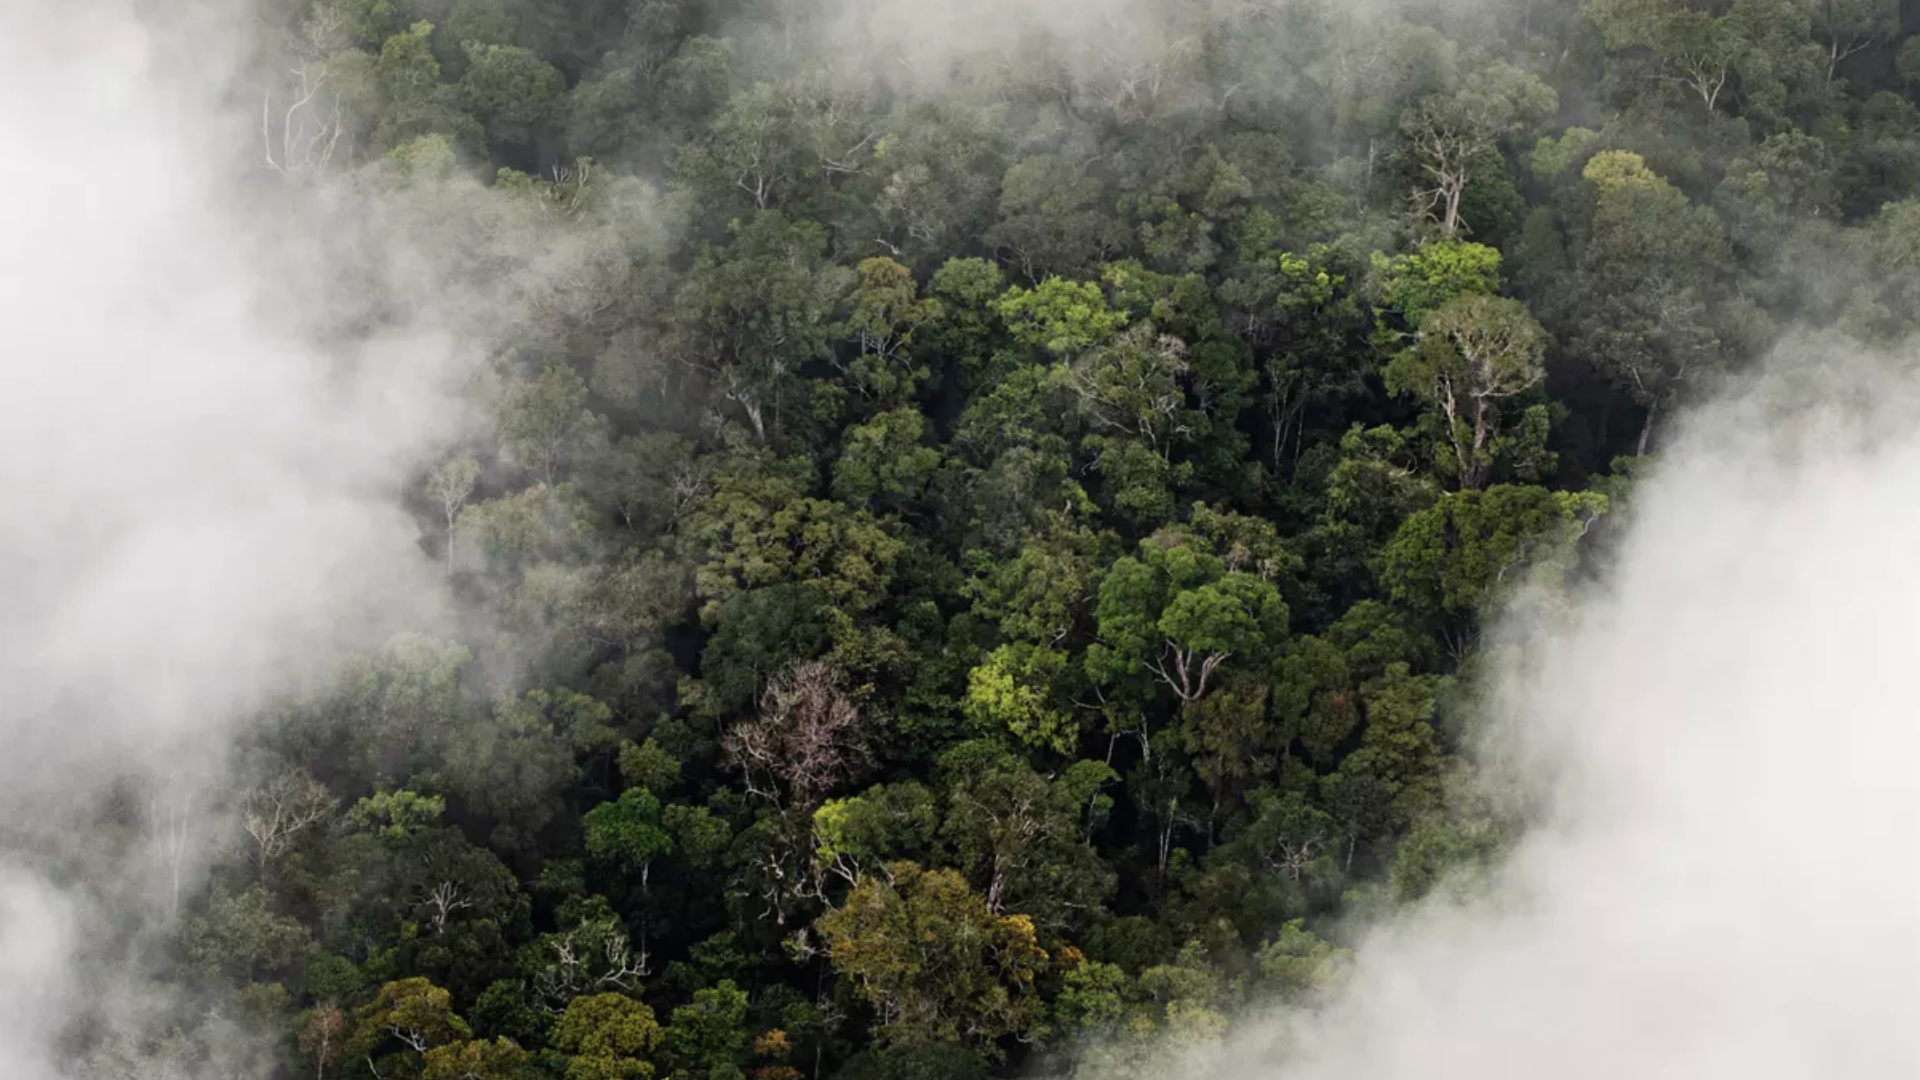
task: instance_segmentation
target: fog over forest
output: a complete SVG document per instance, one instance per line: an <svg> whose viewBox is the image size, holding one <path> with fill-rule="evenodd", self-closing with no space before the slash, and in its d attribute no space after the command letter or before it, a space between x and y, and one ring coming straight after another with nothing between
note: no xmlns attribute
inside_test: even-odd
<svg viewBox="0 0 1920 1080"><path fill-rule="evenodd" d="M1906 610L1920 594L1920 144L1920 12L1881 0L16 0L0 5L0 276L0 735L0 1075L21 1080L983 1080L988 1078L1907 1077L1920 1067L1920 905L1920 729Z"/></svg>

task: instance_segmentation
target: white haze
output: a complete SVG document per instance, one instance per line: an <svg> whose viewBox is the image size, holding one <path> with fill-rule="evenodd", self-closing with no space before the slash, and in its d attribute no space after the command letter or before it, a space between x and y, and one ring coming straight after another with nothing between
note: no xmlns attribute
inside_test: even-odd
<svg viewBox="0 0 1920 1080"><path fill-rule="evenodd" d="M1844 357L1831 342L1784 351L1772 387L1694 416L1637 502L1634 528L1612 576L1511 680L1504 700L1533 776L1554 778L1553 813L1520 847L1487 901L1465 908L1430 907L1377 933L1364 945L1350 994L1289 1038L1292 1063L1278 1070L1261 1053L1273 1027L1230 1048L1223 1073L1322 1080L1680 1080L1907 1077L1920 1069L1920 650L1920 386L1910 364ZM245 129L216 124L217 73L158 70L138 21L110 2L8 0L0 15L0 331L0 824L0 1077L45 1080L65 1066L52 1047L79 991L73 954L101 918L146 917L166 877L158 863L122 866L115 897L83 896L46 872L47 851L126 772L213 784L236 723L283 684L290 660L367 636L431 603L433 576L394 497L412 468L460 420L435 388L463 353L429 325L387 342L352 381L309 342L334 316L292 277L318 258L237 211L230 151ZM972 28L1014 25L973 15Z"/></svg>
<svg viewBox="0 0 1920 1080"><path fill-rule="evenodd" d="M409 326L351 355L331 355L315 343L337 315L329 300L343 287L317 245L290 242L289 216L236 209L273 200L243 197L247 127L222 107L227 61L240 54L237 11L201 4L161 5L167 25L144 25L129 4L14 0L0 6L0 277L0 844L0 1076L38 1080L71 1068L52 1048L79 1003L123 1000L130 1015L151 1005L129 986L85 985L90 978L122 979L115 941L164 922L173 897L220 837L209 811L237 725L314 663L433 615L438 579L398 498L413 469L463 419L440 389L472 356L430 325ZM140 838L117 856L79 846L108 788L131 781L148 800ZM368 265L407 263L399 251L357 254Z"/></svg>
<svg viewBox="0 0 1920 1080"><path fill-rule="evenodd" d="M1498 743L1551 807L1480 897L1432 902L1366 937L1346 993L1317 1017L1259 1023L1224 1054L1176 1073L1297 1080L1531 1080L1772 1080L1910 1077L1920 1065L1920 710L1920 381L1913 358L1861 357L1842 341L1800 339L1780 349L1760 378L1691 416L1634 504L1634 523L1613 571L1558 628L1535 627L1527 659L1504 678Z"/></svg>

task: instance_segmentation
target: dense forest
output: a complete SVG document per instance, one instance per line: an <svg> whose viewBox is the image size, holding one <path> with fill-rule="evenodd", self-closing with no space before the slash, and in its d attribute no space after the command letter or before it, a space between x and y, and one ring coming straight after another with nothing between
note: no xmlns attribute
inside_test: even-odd
<svg viewBox="0 0 1920 1080"><path fill-rule="evenodd" d="M178 995L140 1031L70 1033L95 1076L301 1076L324 1080L970 1080L991 1076L1133 1075L1338 986L1365 925L1498 858L1526 817L1478 783L1473 751L1498 615L1523 585L1550 602L1603 562L1632 490L1688 404L1798 330L1872 344L1908 334L1920 284L1920 15L1891 0L1219 0L943 5L927 0L276 0L260 13L264 48L235 91L259 121L249 190L356 190L444 245L462 288L502 300L473 396L488 422L419 475L406 500L465 630L400 633L249 723L219 803L231 835L207 876L173 896L168 940L140 959ZM375 296L340 301L342 333L388 316Z"/></svg>

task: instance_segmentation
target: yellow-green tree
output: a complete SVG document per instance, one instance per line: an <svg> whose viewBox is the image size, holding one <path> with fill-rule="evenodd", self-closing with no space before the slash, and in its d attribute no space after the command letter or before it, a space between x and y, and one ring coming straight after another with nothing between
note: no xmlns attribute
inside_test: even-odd
<svg viewBox="0 0 1920 1080"><path fill-rule="evenodd" d="M902 862L861 880L838 909L828 912L817 923L833 966L878 1013L880 1037L890 1043L966 1042L983 1045L1008 1035L1031 1037L1041 1033L1045 1007L1033 984L1049 963L1030 919L1023 915L996 915L959 873Z"/></svg>

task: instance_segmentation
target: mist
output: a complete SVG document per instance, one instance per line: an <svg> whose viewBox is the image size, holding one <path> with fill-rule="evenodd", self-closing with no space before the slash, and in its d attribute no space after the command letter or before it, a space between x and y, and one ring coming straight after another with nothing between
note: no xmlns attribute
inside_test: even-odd
<svg viewBox="0 0 1920 1080"><path fill-rule="evenodd" d="M1317 1011L1254 1021L1234 1044L1167 1069L1166 1075L1321 1077L1896 1077L1920 1067L1920 982L1910 961L1920 943L1919 877L1906 855L1920 839L1920 732L1910 607L1920 583L1910 557L1920 463L1915 353L1872 354L1831 335L1791 338L1750 377L1688 415L1656 473L1633 493L1633 524L1608 571L1556 619L1510 619L1502 633L1518 645L1491 681L1495 708L1480 747L1490 790L1532 799L1542 808L1526 835L1490 877L1464 881L1363 934L1344 987Z"/></svg>
<svg viewBox="0 0 1920 1080"><path fill-rule="evenodd" d="M157 1007L137 981L154 932L167 929L205 861L229 840L221 797L237 732L276 696L325 678L330 664L402 627L435 627L447 617L438 572L400 498L417 469L470 419L453 393L476 369L480 342L456 338L444 317L464 302L436 282L434 252L411 249L401 229L369 248L319 187L264 198L248 188L253 134L225 95L251 28L243 9L215 5L141 14L131 5L26 3L0 7L0 145L14 164L0 179L0 324L7 340L0 400L0 700L0 811L8 841L0 850L0 1073L23 1080L69 1072L54 1044L82 1014L111 1028ZM419 302L416 317L352 339L336 333L370 283ZM119 848L85 845L110 793L140 805Z"/></svg>
<svg viewBox="0 0 1920 1080"><path fill-rule="evenodd" d="M1110 937L1101 956L1153 1032L1182 1019L1139 978L1209 918L1243 953L1194 976L1210 1009L1257 960L1215 856L1281 796L1321 784L1392 706L1434 747L1432 687L1452 677L1414 603L1367 575L1403 520L1469 485L1426 460L1335 444L1363 419L1424 440L1419 401L1328 390L1318 475L1265 450L1262 388L1289 379L1287 333L1215 355L1243 385L1225 407L1166 353L1164 409L1222 409L1210 448L1169 432L1139 478L1103 471L1126 437L1069 446L1105 421L1000 314L1007 164L1036 162L1091 185L1070 207L1093 224L1053 262L1092 283L1156 221L1119 205L1096 160L1127 181L1153 179L1238 123L1302 151L1391 64L1373 35L1409 4L848 1L743 26L739 85L817 63L857 91L821 106L826 151L797 139L769 166L757 142L682 185L707 246L670 250L679 210L618 164L589 187L562 167L488 188L473 157L544 162L579 133L558 65L474 89L418 40L419 101L419 114L376 100L381 42L342 30L318 54L358 93L360 161L275 157L283 61L245 3L20 2L0 7L0 236L5 367L0 415L0 1075L51 1080L120 1053L118 1075L277 1076L321 1013L394 1049L367 1002L415 969L378 955L422 926L416 896L367 916L328 908L249 861L232 819L237 794L263 780L241 754L262 715L406 630L492 651L434 722L461 759L355 763L326 803L393 783L453 794L448 858L439 929L478 894L492 930L453 995L438 1049L586 1058L548 1030L585 983L542 990L526 959L590 926L619 970L601 981L669 1019L712 971L773 972L753 993L847 1076L883 1075L900 1019L974 1007L924 996L881 949L786 947L831 912L894 901L892 858L948 868L953 909L996 934L1062 896L1045 948L1090 956L1108 919L1165 914L1166 949ZM1502 804L1535 808L1512 850L1398 913L1300 889L1281 901L1358 960L1314 1009L1246 1017L1221 1046L1165 1066L1161 1074L1296 1078L1905 1076L1920 1067L1919 883L1920 733L1906 606L1920 591L1910 552L1920 517L1920 353L1801 333L1704 401L1662 416L1658 464L1634 487L1598 577L1491 626L1473 771ZM1325 475L1347 465L1426 492L1380 494L1361 545L1256 651L1216 713L1140 679L1138 752L1054 675L1086 675L1103 573L1156 538L1237 568L1259 547L1260 590L1287 555L1271 523L1334 521ZM1319 229L1379 256L1433 223L1370 230L1389 208L1263 240L1244 224L1299 178L1280 154L1269 171L1182 190L1206 243L1145 253L1199 285L1216 346L1227 343L1210 281L1304 251L1353 315L1327 315L1328 366L1372 377L1367 262L1331 264ZM763 683L804 660L861 690L820 683L837 724L865 726L917 801L822 885L817 810L863 797L846 761L769 789L718 736L767 719ZM148 1066L154 1032L178 1024L177 931L222 865L311 949L207 1000L269 1000L266 1037L196 1000L219 1068ZM889 103L966 100L1009 141L976 161L928 160L980 176L932 192L920 256L861 231L888 201ZM455 568L452 507L420 509L424 471L470 453L509 554ZM1338 676L1301 675L1298 712L1335 700L1346 726L1303 764L1269 694L1311 618ZM986 1047L1043 1041L1057 1005L973 955L953 962L1022 1008L949 1028L987 1076ZM1060 858L1046 867L963 834L991 764ZM1018 702L963 704L981 655L1025 624L1046 624ZM1409 826L1341 823L1342 887L1380 890ZM1063 537L1057 613L991 576ZM941 434L999 389L1045 402L969 448ZM535 385L534 364L559 376L520 438L504 437L498 391ZM1233 512L1232 553L1175 527L1201 494ZM1514 4L1439 1L1420 11L1493 38ZM1297 49L1367 53L1353 62L1288 54L1290 17L1348 20ZM689 92L681 164L727 128ZM561 659L513 656L512 618L575 648ZM912 263L862 262L894 295L856 297L844 262L885 249ZM921 274L948 259L980 274L922 307ZM643 821L624 851L584 823L607 806ZM1505 465L1546 497L1567 477L1531 459ZM691 1038L665 1036L658 1067L693 1076ZM520 133L508 107L526 85L553 91ZM1388 780L1435 784L1450 746ZM1237 301L1264 322L1285 295L1246 287ZM363 982L304 983L311 955ZM1177 279L1133 265L1134 301ZM1177 455L1233 475L1170 480ZM1304 609L1337 594L1376 622ZM366 849L340 843L312 865L337 871ZM679 974L647 984L649 939ZM1449 81L1480 52L1437 49ZM1548 456L1542 427L1503 434ZM552 678L517 681L516 660L544 663ZM1307 408L1278 395L1275 424Z"/></svg>

